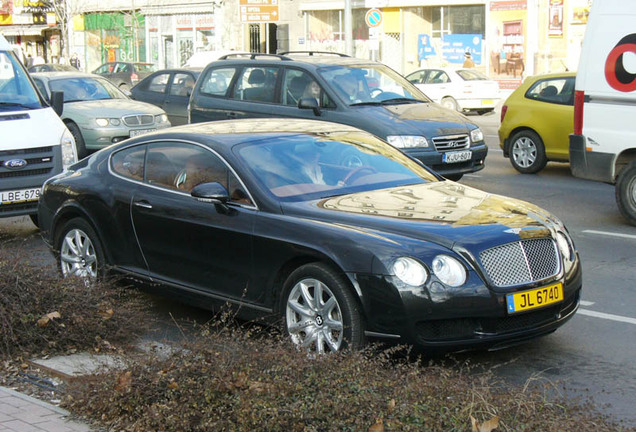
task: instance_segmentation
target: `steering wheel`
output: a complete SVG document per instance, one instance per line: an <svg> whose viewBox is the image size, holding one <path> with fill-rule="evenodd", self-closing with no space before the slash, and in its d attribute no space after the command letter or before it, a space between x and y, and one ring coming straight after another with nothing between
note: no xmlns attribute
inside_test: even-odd
<svg viewBox="0 0 636 432"><path fill-rule="evenodd" d="M373 98L377 97L378 96L382 93L385 92L380 88L374 88L369 91L370 96Z"/></svg>
<svg viewBox="0 0 636 432"><path fill-rule="evenodd" d="M363 165L365 166L360 166L354 169L347 174L343 180L342 179L343 184L348 185L356 178L360 176L360 174L366 171L371 174L377 173L378 172L376 168L372 167L373 166Z"/></svg>

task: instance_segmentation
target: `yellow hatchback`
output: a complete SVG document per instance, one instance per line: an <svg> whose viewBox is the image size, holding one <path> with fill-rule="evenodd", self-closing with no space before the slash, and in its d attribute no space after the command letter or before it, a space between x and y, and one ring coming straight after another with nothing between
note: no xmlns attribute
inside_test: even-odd
<svg viewBox="0 0 636 432"><path fill-rule="evenodd" d="M543 169L548 161L569 162L569 136L573 131L573 110L576 72L562 72L528 77L507 99L502 107L501 116L501 124L498 131L500 144L505 157L509 158L513 167L522 173L536 173Z"/></svg>

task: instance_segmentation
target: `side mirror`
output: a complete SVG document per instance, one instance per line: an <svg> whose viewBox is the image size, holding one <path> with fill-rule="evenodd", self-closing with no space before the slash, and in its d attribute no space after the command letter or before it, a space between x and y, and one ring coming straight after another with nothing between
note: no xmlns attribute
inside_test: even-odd
<svg viewBox="0 0 636 432"><path fill-rule="evenodd" d="M51 94L50 103L54 111L61 117L63 112L64 97L64 93L61 91L52 91Z"/></svg>
<svg viewBox="0 0 636 432"><path fill-rule="evenodd" d="M209 202L214 204L219 212L224 213L229 213L229 208L226 204L230 199L228 191L224 186L217 182L210 182L208 183L203 183L196 186L191 190L191 196L202 202Z"/></svg>
<svg viewBox="0 0 636 432"><path fill-rule="evenodd" d="M303 109L312 109L314 113L316 116L320 116L321 114L320 108L316 99L309 97L307 98L301 98L298 103L298 108Z"/></svg>

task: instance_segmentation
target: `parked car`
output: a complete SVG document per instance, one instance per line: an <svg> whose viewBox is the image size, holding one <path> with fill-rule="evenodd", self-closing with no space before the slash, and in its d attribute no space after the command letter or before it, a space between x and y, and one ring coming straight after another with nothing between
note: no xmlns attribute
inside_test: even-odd
<svg viewBox="0 0 636 432"><path fill-rule="evenodd" d="M170 126L166 113L154 105L132 100L109 81L101 77L80 72L53 72L49 73L36 73L31 75L40 92L48 99L54 91L64 92L64 107L62 118L75 140L79 157L85 157L88 153L131 137L165 128Z"/></svg>
<svg viewBox="0 0 636 432"><path fill-rule="evenodd" d="M279 55L230 55L208 65L201 74L190 99L189 110L190 123L238 118L279 117L317 119L346 124L368 131L407 153L449 179L459 180L463 174L482 170L488 149L483 139L482 131L461 114L447 110L434 103L402 76L382 63L331 53L298 52Z"/></svg>
<svg viewBox="0 0 636 432"><path fill-rule="evenodd" d="M474 111L480 114L492 112L501 99L498 81L491 80L484 74L476 70L468 68L452 69L454 68L424 68L411 73L405 77L434 101L449 109L460 111Z"/></svg>
<svg viewBox="0 0 636 432"><path fill-rule="evenodd" d="M499 140L504 156L509 158L513 167L521 173L535 173L541 171L549 161L569 162L569 134L573 133L575 72L562 72L528 77L507 99L502 107Z"/></svg>
<svg viewBox="0 0 636 432"><path fill-rule="evenodd" d="M65 64L48 63L42 64L32 66L28 68L28 72L31 73L46 72L63 71L76 72L79 70L71 65Z"/></svg>
<svg viewBox="0 0 636 432"><path fill-rule="evenodd" d="M369 337L437 349L500 348L550 333L573 316L578 307L582 282L580 261L566 229L556 217L531 204L487 193L444 179L371 134L347 125L303 119L244 119L182 126L128 140L92 155L45 184L39 203L40 225L64 276L99 277L113 271L162 284L202 306L235 304L239 317L285 321L283 327L294 343L319 353L363 346Z"/></svg>
<svg viewBox="0 0 636 432"><path fill-rule="evenodd" d="M201 72L202 68L183 68L179 69L168 69L158 71L146 77L131 89L131 98L137 100L153 104L163 109L167 114L170 122L173 126L187 124L188 120L187 108L190 96L194 87L195 83Z"/></svg>
<svg viewBox="0 0 636 432"><path fill-rule="evenodd" d="M153 64L140 62L123 62L110 62L102 65L93 71L93 73L103 76L111 81L122 90L128 91L142 79L158 69Z"/></svg>

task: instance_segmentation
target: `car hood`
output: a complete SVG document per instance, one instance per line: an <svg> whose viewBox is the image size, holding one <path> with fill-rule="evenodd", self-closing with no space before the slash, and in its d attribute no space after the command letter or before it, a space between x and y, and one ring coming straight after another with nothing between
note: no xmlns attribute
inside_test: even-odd
<svg viewBox="0 0 636 432"><path fill-rule="evenodd" d="M458 246L471 250L479 250L497 244L503 244L529 238L554 237L556 227L561 224L554 216L534 205L514 199L490 194L451 181L441 181L344 195L321 200L298 203L283 203L283 213L334 224L343 225L375 235L393 234L410 238L434 242L450 249Z"/></svg>
<svg viewBox="0 0 636 432"><path fill-rule="evenodd" d="M446 109L435 103L407 103L388 105L382 105L380 110L377 106L358 106L356 112L373 120L384 132L389 131L391 135L402 134L424 135L428 138L436 136L455 134L465 134L469 131L478 127L472 123L463 115L455 111Z"/></svg>
<svg viewBox="0 0 636 432"><path fill-rule="evenodd" d="M157 115L165 113L161 108L148 103L133 100L123 99L105 99L103 100L82 101L66 103L64 106L64 113L77 111L86 116L87 111L97 114L101 117L112 116L118 117L123 115L132 114L150 114Z"/></svg>

